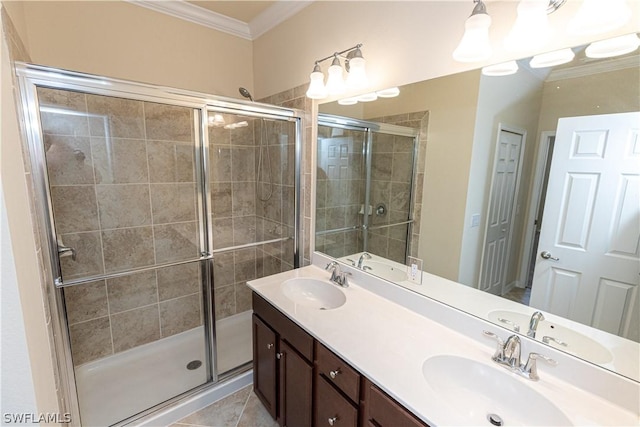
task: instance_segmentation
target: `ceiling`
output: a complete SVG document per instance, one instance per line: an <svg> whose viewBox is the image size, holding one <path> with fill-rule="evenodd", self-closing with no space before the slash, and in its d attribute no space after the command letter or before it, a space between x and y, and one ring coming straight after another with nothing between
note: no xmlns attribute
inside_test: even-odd
<svg viewBox="0 0 640 427"><path fill-rule="evenodd" d="M249 23L259 15L277 2L275 1L229 1L208 0L204 1L189 1L187 2L216 13L247 23Z"/></svg>

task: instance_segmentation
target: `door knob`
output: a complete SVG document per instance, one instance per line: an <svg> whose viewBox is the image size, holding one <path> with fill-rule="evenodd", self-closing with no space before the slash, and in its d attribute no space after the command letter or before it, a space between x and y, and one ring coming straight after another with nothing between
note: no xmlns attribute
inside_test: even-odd
<svg viewBox="0 0 640 427"><path fill-rule="evenodd" d="M553 257L549 251L544 251L539 255L544 259L549 259L555 261L559 261L559 258L555 257Z"/></svg>

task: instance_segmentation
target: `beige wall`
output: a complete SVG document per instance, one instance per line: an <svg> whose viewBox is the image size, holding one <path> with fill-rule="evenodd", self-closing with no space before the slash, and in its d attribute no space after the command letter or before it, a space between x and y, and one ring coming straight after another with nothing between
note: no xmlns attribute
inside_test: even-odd
<svg viewBox="0 0 640 427"><path fill-rule="evenodd" d="M22 160L22 145L18 123L18 116L13 97L14 86L9 49L15 54L22 48L15 44L12 26L2 13L2 26L3 30L1 52L0 91L3 95L1 100L0 167L2 188L6 205L6 214L9 230L3 230L2 235L3 240L11 237L12 260L16 274L14 279L2 282L2 303L8 303L4 297L17 291L21 302L22 319L6 319L3 309L2 329L11 328L12 322L24 322L35 396L38 412L61 413L56 392L56 381L50 343L49 323L51 319L47 307L47 298L41 286L41 276L38 259L41 252L33 232L35 225L30 209L28 184L29 180L29 169ZM9 378L3 377L2 389L14 393L25 388L20 384L12 387L4 382ZM3 406L3 412L10 412L10 409ZM8 254L2 252L3 262Z"/></svg>
<svg viewBox="0 0 640 427"><path fill-rule="evenodd" d="M121 1L74 1L23 2L25 26L19 28L23 39L28 41L31 57L34 63L94 74L227 96L239 97L237 87L242 86L253 89L252 42ZM19 14L18 7L8 11Z"/></svg>
<svg viewBox="0 0 640 427"><path fill-rule="evenodd" d="M537 143L537 119L540 111L542 80L523 70L513 75L498 78L482 76L480 80L472 159L470 169L463 229L464 235L462 242L458 282L477 288L487 219L486 215L490 191L496 142L500 125L526 132L522 162L520 166L520 180L513 225L513 231L506 284L515 281L518 270L521 241L526 213L527 200L530 176L532 172ZM473 214L480 214L480 227L471 227L471 218Z"/></svg>

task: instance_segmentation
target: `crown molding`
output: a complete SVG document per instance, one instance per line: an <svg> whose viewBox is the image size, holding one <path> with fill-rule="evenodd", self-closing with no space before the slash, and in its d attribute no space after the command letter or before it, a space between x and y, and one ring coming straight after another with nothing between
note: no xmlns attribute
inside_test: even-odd
<svg viewBox="0 0 640 427"><path fill-rule="evenodd" d="M639 57L635 55L624 57L605 60L596 60L593 62L575 66L576 67L565 68L552 71L546 81L554 81L572 78L582 77L595 74L606 72L621 70L629 68L637 68L639 63Z"/></svg>
<svg viewBox="0 0 640 427"><path fill-rule="evenodd" d="M256 39L278 25L296 14L311 4L315 0L304 0L300 1L279 1L254 18L249 24L252 39Z"/></svg>
<svg viewBox="0 0 640 427"><path fill-rule="evenodd" d="M172 1L132 0L124 0L132 4L143 7L200 25L230 34L245 39L252 40L250 29L248 24L221 14L216 13L182 0Z"/></svg>
<svg viewBox="0 0 640 427"><path fill-rule="evenodd" d="M257 38L309 5L314 0L294 1L278 1L255 18L248 24L239 20L220 14L182 0L163 1L151 0L124 0L130 3L139 6L181 19L251 41Z"/></svg>

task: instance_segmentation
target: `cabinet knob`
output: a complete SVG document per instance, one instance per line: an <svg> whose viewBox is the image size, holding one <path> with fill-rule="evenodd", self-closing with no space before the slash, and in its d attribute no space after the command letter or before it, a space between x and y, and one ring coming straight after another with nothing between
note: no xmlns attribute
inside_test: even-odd
<svg viewBox="0 0 640 427"><path fill-rule="evenodd" d="M267 343L267 349L271 349L275 346L274 345L273 343L269 343L268 345Z"/></svg>
<svg viewBox="0 0 640 427"><path fill-rule="evenodd" d="M328 423L331 427L332 426L336 425L338 418L339 417L335 416L328 419Z"/></svg>
<svg viewBox="0 0 640 427"><path fill-rule="evenodd" d="M282 352L278 352L277 354L276 352L276 357L277 359L281 359L282 358L284 354Z"/></svg>
<svg viewBox="0 0 640 427"><path fill-rule="evenodd" d="M329 376L333 379L335 379L340 372L340 368L337 369L329 372Z"/></svg>

